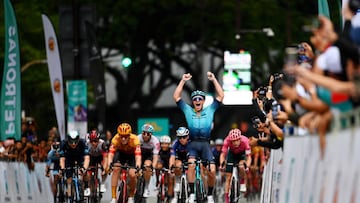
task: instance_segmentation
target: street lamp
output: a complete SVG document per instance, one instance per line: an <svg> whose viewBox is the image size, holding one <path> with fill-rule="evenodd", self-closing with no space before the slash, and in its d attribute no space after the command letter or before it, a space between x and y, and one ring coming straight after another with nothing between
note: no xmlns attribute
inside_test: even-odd
<svg viewBox="0 0 360 203"><path fill-rule="evenodd" d="M242 29L235 35L235 39L239 40L241 37L240 33L241 34L250 33L263 33L268 37L274 37L275 35L274 30L273 32L272 28L266 27L268 28L256 29Z"/></svg>
<svg viewBox="0 0 360 203"><path fill-rule="evenodd" d="M43 59L39 59L41 60L33 60L29 62L28 62L24 65L21 67L21 72L23 72L29 68L30 67L37 64L46 64L47 62L47 60Z"/></svg>

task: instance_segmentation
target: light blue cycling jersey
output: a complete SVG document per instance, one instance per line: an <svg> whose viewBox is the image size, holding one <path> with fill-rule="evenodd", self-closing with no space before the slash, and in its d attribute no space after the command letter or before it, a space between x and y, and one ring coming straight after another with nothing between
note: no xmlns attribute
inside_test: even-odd
<svg viewBox="0 0 360 203"><path fill-rule="evenodd" d="M190 140L209 140L211 135L211 130L214 116L215 112L220 106L222 103L215 99L213 103L206 107L202 109L199 116L194 110L195 109L183 101L183 99L180 99L177 103L177 105L183 112L188 125L189 133Z"/></svg>

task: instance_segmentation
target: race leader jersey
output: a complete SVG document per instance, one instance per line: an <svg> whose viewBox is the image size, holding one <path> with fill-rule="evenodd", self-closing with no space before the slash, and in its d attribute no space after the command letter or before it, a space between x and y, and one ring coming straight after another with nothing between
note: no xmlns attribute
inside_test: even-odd
<svg viewBox="0 0 360 203"><path fill-rule="evenodd" d="M183 101L183 99L180 99L177 103L177 105L183 112L185 116L189 131L190 140L194 140L199 139L209 140L210 138L212 125L215 112L220 106L222 103L215 99L210 105L202 109L199 116L192 107Z"/></svg>
<svg viewBox="0 0 360 203"><path fill-rule="evenodd" d="M130 154L141 155L140 141L139 140L136 134L130 134L130 137L128 143L125 145L121 144L121 136L117 134L113 137L111 143L109 151L109 152L113 154L117 151L119 151L126 154Z"/></svg>
<svg viewBox="0 0 360 203"><path fill-rule="evenodd" d="M233 154L244 154L248 155L251 154L251 149L249 144L249 140L246 136L242 136L241 134L240 142L240 146L236 147L232 144L232 142L229 138L229 136L226 137L224 141L224 143L222 147L222 153L225 153L225 157L229 149Z"/></svg>

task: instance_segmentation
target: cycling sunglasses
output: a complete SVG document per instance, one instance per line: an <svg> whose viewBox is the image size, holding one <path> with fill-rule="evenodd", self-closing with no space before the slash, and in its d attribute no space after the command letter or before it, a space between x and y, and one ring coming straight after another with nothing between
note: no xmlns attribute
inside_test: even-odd
<svg viewBox="0 0 360 203"><path fill-rule="evenodd" d="M192 101L203 101L204 99L204 98L200 96L196 96L192 98Z"/></svg>

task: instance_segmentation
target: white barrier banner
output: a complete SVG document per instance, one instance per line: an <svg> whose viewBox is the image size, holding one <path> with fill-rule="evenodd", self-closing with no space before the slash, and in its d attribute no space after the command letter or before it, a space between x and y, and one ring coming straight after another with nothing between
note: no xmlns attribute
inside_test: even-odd
<svg viewBox="0 0 360 203"><path fill-rule="evenodd" d="M274 151L272 151L271 158L267 164L264 172L262 194L262 203L272 202L289 203L329 203L327 202L338 203L346 202L353 203L360 202L360 147L360 136L355 133L360 132L360 128L358 128L335 131L326 135L326 149L323 157L321 158L319 147L319 136L291 137L285 138L284 143L283 157L281 164L276 160ZM280 177L280 185L278 182Z"/></svg>

